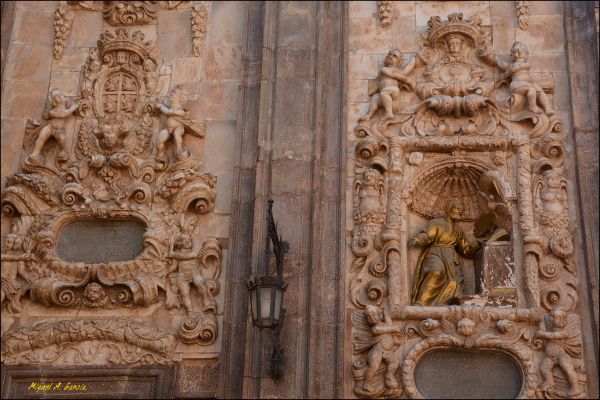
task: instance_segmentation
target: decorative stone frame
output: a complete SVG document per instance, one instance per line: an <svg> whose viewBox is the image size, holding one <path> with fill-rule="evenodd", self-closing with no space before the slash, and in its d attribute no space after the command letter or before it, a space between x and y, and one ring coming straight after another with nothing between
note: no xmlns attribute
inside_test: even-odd
<svg viewBox="0 0 600 400"><path fill-rule="evenodd" d="M579 321L574 311L578 299L576 269L572 262L573 248L564 171L565 152L561 121L554 112L545 93L554 91L548 78L527 73L510 81L510 107L495 95L503 81L497 81L488 67L501 69L507 78L521 69L528 56L527 47L517 42L513 45L512 64L499 60L493 53L489 32L477 16L465 20L461 13L449 15L447 22L436 16L429 19L429 29L421 36L418 54L421 65L403 68L391 59L399 50L391 50L379 75L379 91L372 94L369 111L355 127L355 161L352 253L354 257L350 271L350 301L357 310L352 311L353 341L354 394L360 397L398 397L404 389L409 397L421 397L414 383L414 367L421 356L430 348L479 348L497 349L512 354L524 373L524 385L519 397L566 396L585 397ZM512 211L512 237L518 298L515 306L467 300L461 306L445 305L425 307L411 305L411 266L408 249L410 213L416 213L431 219L441 217L441 203L437 212L414 209L411 197L414 187L427 173L444 165L473 165L476 172L498 171L506 206ZM561 368L569 380L556 385L551 378L555 368ZM552 351L542 349L559 349L567 366L557 366ZM401 359L403 386L393 377ZM424 165L422 153L441 156ZM522 89L524 85L532 93L526 103ZM424 339L415 343L413 335L420 335ZM411 175L412 165L421 170ZM507 152L510 163L502 160ZM455 75L448 71L456 67Z"/></svg>

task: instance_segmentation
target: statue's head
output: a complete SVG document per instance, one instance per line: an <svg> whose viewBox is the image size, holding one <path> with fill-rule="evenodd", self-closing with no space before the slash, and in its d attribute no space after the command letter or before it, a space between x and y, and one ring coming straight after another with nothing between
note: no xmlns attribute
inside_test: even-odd
<svg viewBox="0 0 600 400"><path fill-rule="evenodd" d="M552 324L555 328L557 328L561 329L565 327L567 318L567 313L564 311L559 307L551 311L550 316L551 316Z"/></svg>
<svg viewBox="0 0 600 400"><path fill-rule="evenodd" d="M177 85L171 90L169 98L171 102L171 107L175 106L183 108L184 102L185 104L184 90L182 85Z"/></svg>
<svg viewBox="0 0 600 400"><path fill-rule="evenodd" d="M448 50L450 54L456 54L461 52L465 38L463 35L456 33L451 33L447 35L446 35L444 39L446 43Z"/></svg>
<svg viewBox="0 0 600 400"><path fill-rule="evenodd" d="M382 321L383 319L382 311L379 307L372 305L367 305L364 311L364 314L369 324L374 325Z"/></svg>
<svg viewBox="0 0 600 400"><path fill-rule="evenodd" d="M62 90L58 89L52 89L50 92L49 98L49 102L52 108L62 104L65 104L67 100Z"/></svg>
<svg viewBox="0 0 600 400"><path fill-rule="evenodd" d="M4 249L3 247L4 252L7 252L13 250L19 250L21 249L22 241L19 235L18 235L14 233L10 233L6 235L4 242Z"/></svg>
<svg viewBox="0 0 600 400"><path fill-rule="evenodd" d="M95 302L102 299L105 295L104 289L97 283L93 282L88 284L85 288L84 293L84 297L90 301Z"/></svg>
<svg viewBox="0 0 600 400"><path fill-rule="evenodd" d="M459 220L462 218L463 214L463 207L459 200L453 199L449 200L445 208L445 214L449 217L454 220Z"/></svg>
<svg viewBox="0 0 600 400"><path fill-rule="evenodd" d="M515 41L511 49L511 56L513 61L522 61L527 60L529 55L529 51L527 47L522 43L518 41Z"/></svg>
<svg viewBox="0 0 600 400"><path fill-rule="evenodd" d="M399 67L401 64L402 59L402 55L401 51L400 51L396 49L389 51L384 61L384 65L387 66Z"/></svg>

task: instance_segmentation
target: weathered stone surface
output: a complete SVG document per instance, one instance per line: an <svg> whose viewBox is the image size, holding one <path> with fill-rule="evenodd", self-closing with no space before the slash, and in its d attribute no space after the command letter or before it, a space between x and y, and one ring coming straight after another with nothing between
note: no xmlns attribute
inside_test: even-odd
<svg viewBox="0 0 600 400"><path fill-rule="evenodd" d="M191 14L190 9L183 9L179 10L158 10L157 26L158 34L172 33L176 33L190 38L191 32Z"/></svg>
<svg viewBox="0 0 600 400"><path fill-rule="evenodd" d="M97 43L99 32L102 32L104 27L102 17L102 13L98 12L82 11L76 11L72 27L66 47L76 48L81 47L95 47Z"/></svg>
<svg viewBox="0 0 600 400"><path fill-rule="evenodd" d="M175 59L173 65L173 73L172 80L179 82L195 82L200 81L201 75L201 63L199 59L195 57L180 57Z"/></svg>
<svg viewBox="0 0 600 400"><path fill-rule="evenodd" d="M202 81L213 81L234 80L238 80L241 72L241 52L239 47L235 46L224 46L209 47L205 51L203 57L203 62Z"/></svg>
<svg viewBox="0 0 600 400"><path fill-rule="evenodd" d="M3 382L2 397L15 397L43 396L47 398L61 398L66 396L87 397L112 395L125 397L134 396L150 397L159 399L171 397L173 388L172 377L172 367L166 366L138 367L139 368L119 367L108 368L104 367L53 368L49 367L39 368L33 367L3 366L2 371Z"/></svg>
<svg viewBox="0 0 600 400"><path fill-rule="evenodd" d="M92 263L120 261L134 260L143 250L143 236L146 230L144 223L136 219L109 220L93 219L73 220L62 229L57 241L57 253L60 258L66 261Z"/></svg>
<svg viewBox="0 0 600 400"><path fill-rule="evenodd" d="M521 370L512 358L501 352L477 352L438 350L426 354L418 363L415 374L418 389L427 398L435 398L444 397L478 399L483 398L515 398L521 389L522 381ZM430 379L433 375L437 379Z"/></svg>
<svg viewBox="0 0 600 400"><path fill-rule="evenodd" d="M235 82L201 82L199 92L203 94L195 101L189 101L189 108L192 114L197 116L214 120L230 120L232 115L236 115L238 108L239 84Z"/></svg>
<svg viewBox="0 0 600 400"><path fill-rule="evenodd" d="M14 81L7 81L4 88L3 99L2 116L5 117L29 118L33 115L37 115L44 106L46 102L45 98L48 90L48 82Z"/></svg>
<svg viewBox="0 0 600 400"><path fill-rule="evenodd" d="M191 56L192 49L192 45L188 35L183 35L177 32L170 32L166 33L159 33L157 41L159 48L165 59L165 64L169 65L173 65L176 59L178 59Z"/></svg>
<svg viewBox="0 0 600 400"><path fill-rule="evenodd" d="M40 62L40 59L49 59L52 55L52 48L48 46L26 45L20 45L14 44L10 46L8 53L8 61L5 68L5 79L13 81L27 81L32 82L47 83L50 77L51 69L51 64Z"/></svg>
<svg viewBox="0 0 600 400"><path fill-rule="evenodd" d="M15 43L36 45L49 46L53 46L54 36L54 10L32 9L19 9L15 16L15 23L13 33L10 40Z"/></svg>

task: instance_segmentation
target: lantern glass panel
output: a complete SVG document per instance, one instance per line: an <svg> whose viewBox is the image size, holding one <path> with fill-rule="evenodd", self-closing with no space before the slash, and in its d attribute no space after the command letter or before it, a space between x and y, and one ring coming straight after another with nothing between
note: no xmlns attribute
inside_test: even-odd
<svg viewBox="0 0 600 400"><path fill-rule="evenodd" d="M282 304L282 300L283 292L280 288L275 288L275 296L274 315L274 319L279 322Z"/></svg>
<svg viewBox="0 0 600 400"><path fill-rule="evenodd" d="M254 288L250 293L251 303L251 305L252 317L255 322L257 319L257 303L256 305L257 288Z"/></svg>
<svg viewBox="0 0 600 400"><path fill-rule="evenodd" d="M259 287L257 289L259 293L259 300L260 314L259 319L266 319L270 318L271 314L271 309L272 287Z"/></svg>

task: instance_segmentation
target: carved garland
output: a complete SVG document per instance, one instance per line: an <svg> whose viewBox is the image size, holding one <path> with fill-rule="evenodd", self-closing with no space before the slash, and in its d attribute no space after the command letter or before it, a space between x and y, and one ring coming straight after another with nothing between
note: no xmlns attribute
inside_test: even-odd
<svg viewBox="0 0 600 400"><path fill-rule="evenodd" d="M199 58L208 27L208 13L212 2L208 1L115 1L71 1L61 0L59 6L55 12L54 19L55 34L54 43L54 59L60 60L70 34L75 17L75 10L102 11L104 19L110 26L121 27L145 25L155 23L158 17L159 8L170 10L186 6L192 3L191 12L192 41L193 55Z"/></svg>
<svg viewBox="0 0 600 400"><path fill-rule="evenodd" d="M585 397L581 336L578 319L573 312L578 301L576 268L572 260L574 248L568 211L562 126L546 95L553 92L552 76L529 72L528 49L518 41L514 43L509 62L494 55L488 31L477 16L466 20L461 14L451 14L446 21L433 16L428 23L429 29L420 39L419 64L412 59L403 66L400 50L390 51L380 72L378 91L372 94L369 112L360 118L355 130L355 169L353 191L353 231L350 245L353 257L349 290L351 303L357 308L352 314L354 357L354 393L359 397L398 397L404 390L409 397L421 397L414 381L414 367L424 352L435 347L496 349L510 354L521 364L525 384L520 397ZM482 296L480 304L468 296L459 299L461 306L418 307L411 305L410 284L415 266L410 264L409 230L409 215L418 215L430 219L444 216L443 207L448 199L459 199L466 212L460 223L480 218L483 206L478 201L479 181L484 174L495 178L495 201L501 196L505 208L518 210L512 243L515 247L516 273L522 277L524 297L517 300L525 309L513 309ZM561 366L554 361L553 351L567 361ZM395 378L400 363L402 367L402 384ZM522 16L526 16L526 4L519 4ZM526 20L520 17L521 29L526 29ZM501 100L503 90L508 90L509 97ZM415 345L414 335L424 337ZM399 320L407 320L403 330Z"/></svg>

